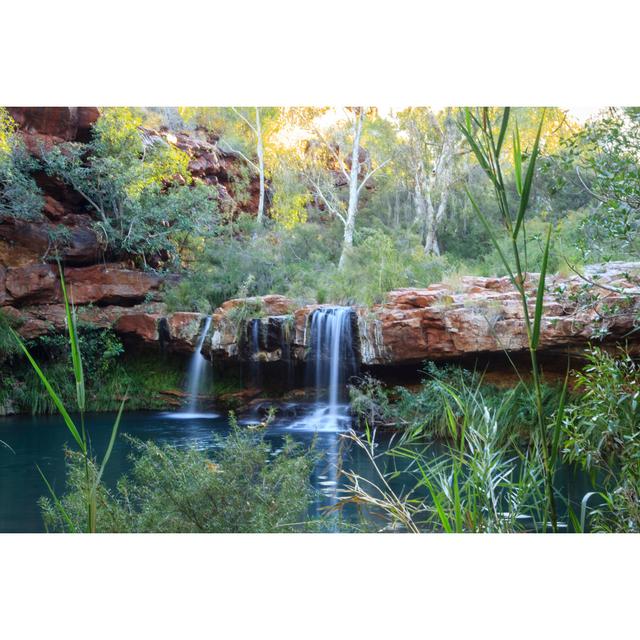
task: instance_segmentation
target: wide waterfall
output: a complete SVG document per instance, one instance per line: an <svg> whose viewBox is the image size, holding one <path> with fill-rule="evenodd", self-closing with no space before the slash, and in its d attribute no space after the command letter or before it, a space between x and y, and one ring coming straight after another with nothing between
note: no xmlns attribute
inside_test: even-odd
<svg viewBox="0 0 640 640"><path fill-rule="evenodd" d="M352 319L353 310L349 307L337 307L321 307L312 313L310 331L310 352L308 358L308 376L313 378L316 391L317 408L313 418L329 426L335 428L348 418L348 396L347 385L350 377L357 372L357 360L353 342Z"/></svg>
<svg viewBox="0 0 640 640"><path fill-rule="evenodd" d="M195 350L191 358L187 375L187 392L189 396L189 402L185 409L187 413L192 414L196 413L198 408L198 397L201 391L205 371L208 369L208 362L201 352L201 350L211 325L211 317L207 317L205 321L203 329L198 339Z"/></svg>

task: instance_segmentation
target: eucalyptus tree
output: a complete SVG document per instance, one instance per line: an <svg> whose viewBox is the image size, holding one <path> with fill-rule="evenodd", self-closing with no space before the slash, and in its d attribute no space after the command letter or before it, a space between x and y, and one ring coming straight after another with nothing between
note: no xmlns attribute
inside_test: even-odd
<svg viewBox="0 0 640 640"><path fill-rule="evenodd" d="M327 109L296 109L294 117L300 125L306 128L312 136L306 143L302 164L302 173L317 199L322 202L325 207L343 226L343 235L342 248L338 265L340 269L344 268L348 255L352 248L360 198L363 190L375 173L389 163L389 158L375 164L368 152L361 144L366 122L376 114L375 109L360 106L344 108L345 120L327 131L323 131L317 120ZM346 203L343 194L343 186L347 191Z"/></svg>
<svg viewBox="0 0 640 640"><path fill-rule="evenodd" d="M449 202L454 184L465 171L465 165L459 161L464 152L463 138L457 125L455 109L449 108L436 115L429 107L423 108L409 108L399 114L399 133L404 141L406 157L412 176L414 193L415 221L421 229L425 254L440 255L437 233L446 216L450 213Z"/></svg>
<svg viewBox="0 0 640 640"><path fill-rule="evenodd" d="M232 107L181 108L181 114L187 121L194 122L210 130L218 136L218 144L223 151L228 151L242 158L259 177L259 198L257 214L257 223L263 224L266 213L266 200L267 182L271 176L268 159L273 157L269 150L281 125L282 108L273 107Z"/></svg>

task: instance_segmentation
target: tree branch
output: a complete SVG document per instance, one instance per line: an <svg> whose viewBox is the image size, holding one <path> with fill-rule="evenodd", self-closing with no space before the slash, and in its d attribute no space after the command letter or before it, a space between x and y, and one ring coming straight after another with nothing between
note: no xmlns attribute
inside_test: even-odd
<svg viewBox="0 0 640 640"><path fill-rule="evenodd" d="M247 125L257 137L258 133L256 129L247 118L234 107L231 107L232 111L247 124ZM258 106L254 108L258 109Z"/></svg>
<svg viewBox="0 0 640 640"><path fill-rule="evenodd" d="M391 159L389 158L375 168L370 171L364 178L358 188L358 192L362 191L361 190L365 185L368 180L380 169L390 162Z"/></svg>
<svg viewBox="0 0 640 640"><path fill-rule="evenodd" d="M339 212L335 206L331 204L325 196L318 182L312 179L310 181L312 185L316 191L318 195L322 200L330 211L332 213L342 221L343 225L346 225L346 220L343 215Z"/></svg>
<svg viewBox="0 0 640 640"><path fill-rule="evenodd" d="M240 151L233 148L227 141L222 138L218 139L218 144L222 143L228 147L227 152L233 153L238 155L254 168L258 172L260 171L259 167L244 154Z"/></svg>

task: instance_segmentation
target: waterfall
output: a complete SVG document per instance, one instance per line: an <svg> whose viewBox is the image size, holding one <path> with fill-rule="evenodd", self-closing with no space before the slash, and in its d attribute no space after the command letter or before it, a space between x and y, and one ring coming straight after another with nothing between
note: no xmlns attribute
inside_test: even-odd
<svg viewBox="0 0 640 640"><path fill-rule="evenodd" d="M261 319L257 318L251 320L249 325L250 331L250 372L251 382L255 387L260 388L262 385L261 366L258 357L260 350L260 344L262 325Z"/></svg>
<svg viewBox="0 0 640 640"><path fill-rule="evenodd" d="M191 414L196 413L198 406L198 396L200 392L202 384L202 377L208 363L205 357L202 355L201 350L209 330L211 323L211 316L206 318L203 329L198 339L195 350L190 361L187 376L187 392L189 396L189 402L186 408L186 412Z"/></svg>
<svg viewBox="0 0 640 640"><path fill-rule="evenodd" d="M353 343L352 320L352 309L348 307L321 307L312 314L310 336L311 347L308 364L308 374L313 373L316 392L316 400L318 404L328 402L328 406L321 407L316 410L316 417L322 417L335 427L340 419L346 418L347 385L349 378L357 372L357 361Z"/></svg>

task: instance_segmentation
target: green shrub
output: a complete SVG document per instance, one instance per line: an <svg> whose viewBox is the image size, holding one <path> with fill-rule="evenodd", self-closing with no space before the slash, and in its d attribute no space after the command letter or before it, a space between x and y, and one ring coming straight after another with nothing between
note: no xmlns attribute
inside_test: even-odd
<svg viewBox="0 0 640 640"><path fill-rule="evenodd" d="M594 348L587 352L588 363L584 370L576 373L577 385L582 391L573 405L567 408L563 426L564 434L563 454L566 460L579 465L591 473L594 484L597 488L595 497L585 496L585 503L591 507L590 524L595 531L640 532L640 367L622 347L615 356L599 348Z"/></svg>
<svg viewBox="0 0 640 640"><path fill-rule="evenodd" d="M313 524L307 522L307 510L312 494L310 478L314 457L311 453L302 451L288 439L276 452L261 438L233 426L231 433L226 438L218 440L218 447L212 457L196 448L182 449L129 438L133 448L131 474L120 479L113 491L102 484L98 493L97 531L110 533L129 532L179 533L186 532L232 533L289 532L308 530ZM87 481L84 468L78 454L68 453L67 491L60 499L75 528L81 531L84 517L83 504ZM41 498L40 503L46 528L50 531L67 531L69 527L49 498ZM90 480L96 471L95 465L91 469Z"/></svg>
<svg viewBox="0 0 640 640"><path fill-rule="evenodd" d="M450 434L448 409L457 417L461 417L461 409L455 405L448 407L444 391L450 389L474 406L473 399L481 395L483 404L495 414L501 442L529 441L537 421L537 413L527 386L521 383L510 389L503 389L482 381L482 374L452 365L437 366L434 362L427 362L424 367L422 384L419 390L415 391L400 386L388 391L380 382L366 376L359 385L351 389L352 409L360 425L386 424L399 430L407 437L427 436L433 438L448 438ZM560 393L559 387L544 384L542 388L544 414L550 419L556 409Z"/></svg>

